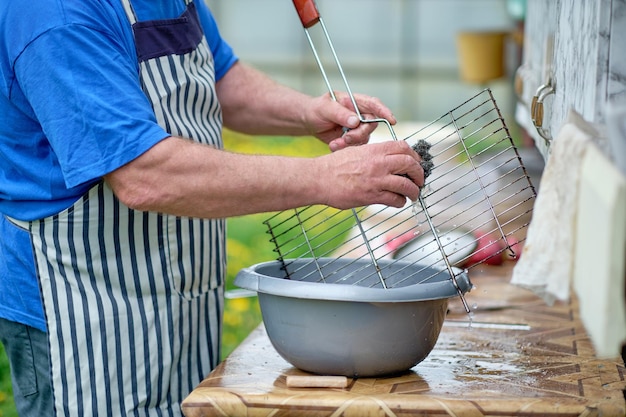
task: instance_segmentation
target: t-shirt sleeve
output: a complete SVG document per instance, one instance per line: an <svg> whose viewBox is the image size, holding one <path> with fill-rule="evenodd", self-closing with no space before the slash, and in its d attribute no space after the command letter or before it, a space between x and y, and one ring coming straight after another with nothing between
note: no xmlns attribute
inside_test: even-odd
<svg viewBox="0 0 626 417"><path fill-rule="evenodd" d="M123 42L124 38L113 33L95 29L82 25L73 24L56 27L44 33L27 46L16 61L15 70L16 77L58 160L67 187L73 187L96 179L118 168L139 156L168 135L157 123L152 108L140 86L134 48Z"/></svg>
<svg viewBox="0 0 626 417"><path fill-rule="evenodd" d="M222 38L217 24L211 12L202 0L197 3L198 12L205 34L208 43L214 58L215 71L216 81L219 81L226 73L238 60L231 46Z"/></svg>

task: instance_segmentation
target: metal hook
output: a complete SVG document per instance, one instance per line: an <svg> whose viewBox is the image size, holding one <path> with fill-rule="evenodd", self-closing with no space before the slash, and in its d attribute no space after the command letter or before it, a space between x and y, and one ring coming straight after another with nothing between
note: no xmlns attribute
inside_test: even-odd
<svg viewBox="0 0 626 417"><path fill-rule="evenodd" d="M532 100L531 105L531 119L538 133L544 140L547 146L552 141L552 137L548 129L544 128L543 124L544 112L544 101L546 97L552 94L555 94L555 86L551 77L550 76L547 83L538 88L535 95Z"/></svg>

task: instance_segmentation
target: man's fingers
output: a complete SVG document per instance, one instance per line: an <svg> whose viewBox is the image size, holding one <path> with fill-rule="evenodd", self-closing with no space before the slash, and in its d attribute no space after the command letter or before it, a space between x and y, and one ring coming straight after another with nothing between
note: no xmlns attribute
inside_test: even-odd
<svg viewBox="0 0 626 417"><path fill-rule="evenodd" d="M397 173L409 178L412 181L419 187L422 187L424 184L424 172L422 167L419 162L415 162L411 157L410 160L406 166L402 171Z"/></svg>
<svg viewBox="0 0 626 417"><path fill-rule="evenodd" d="M357 103L358 108L364 119L385 119L392 125L397 122L395 117L390 109L381 102L378 98L360 94L354 94L354 97ZM337 98L338 102L350 109L354 110L353 104L348 94L344 93L338 93Z"/></svg>

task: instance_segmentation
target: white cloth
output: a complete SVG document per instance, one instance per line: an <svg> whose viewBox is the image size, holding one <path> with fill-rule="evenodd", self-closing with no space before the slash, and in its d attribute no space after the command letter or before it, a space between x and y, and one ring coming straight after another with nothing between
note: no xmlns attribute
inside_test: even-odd
<svg viewBox="0 0 626 417"><path fill-rule="evenodd" d="M533 291L551 305L556 300L569 301L573 271L576 228L576 212L579 190L580 173L583 158L589 146L598 135L592 126L583 120L581 116L572 111L553 143L541 179L539 192L534 204L532 219L527 231L527 236L520 259L514 268L511 283Z"/></svg>

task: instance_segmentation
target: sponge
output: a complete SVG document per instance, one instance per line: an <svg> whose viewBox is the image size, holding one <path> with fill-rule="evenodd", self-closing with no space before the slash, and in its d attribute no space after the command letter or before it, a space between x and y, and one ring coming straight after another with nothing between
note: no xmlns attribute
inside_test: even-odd
<svg viewBox="0 0 626 417"><path fill-rule="evenodd" d="M429 151L432 145L422 138L416 144L412 146L412 149L419 154L422 160L420 163L423 169L424 173L424 180L430 175L433 168L434 168L434 164L432 161L432 156Z"/></svg>

